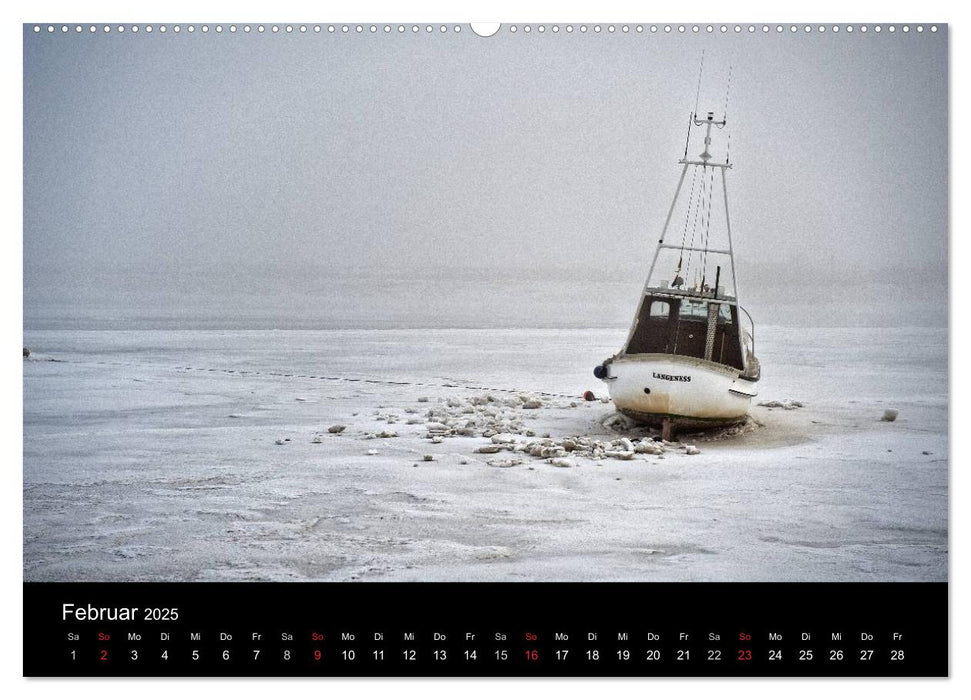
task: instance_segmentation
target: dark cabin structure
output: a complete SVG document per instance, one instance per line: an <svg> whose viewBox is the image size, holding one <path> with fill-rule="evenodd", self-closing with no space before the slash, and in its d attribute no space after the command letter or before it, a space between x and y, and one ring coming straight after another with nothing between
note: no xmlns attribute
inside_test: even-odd
<svg viewBox="0 0 971 700"><path fill-rule="evenodd" d="M634 328L623 354L630 355L656 353L679 355L708 360L745 371L745 364L743 356L738 308L735 304L719 303L713 300L676 295L649 294L642 302ZM710 356L707 357L709 314L713 314L714 329ZM711 310L713 304L717 304L717 312Z"/></svg>

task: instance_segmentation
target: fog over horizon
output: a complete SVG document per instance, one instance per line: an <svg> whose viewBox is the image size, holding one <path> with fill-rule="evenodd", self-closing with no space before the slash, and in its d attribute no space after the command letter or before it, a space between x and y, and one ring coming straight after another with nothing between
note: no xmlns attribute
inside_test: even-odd
<svg viewBox="0 0 971 700"><path fill-rule="evenodd" d="M760 325L947 325L948 276L948 145L947 28L938 32L697 34L598 33L507 32L483 39L469 31L441 33L298 33L36 33L24 26L24 328L315 328L420 326L624 326L629 322L680 173L688 115L695 106L699 61L706 58L698 111L723 111L729 66L733 69L727 129L714 134L716 161L731 133L729 193L741 301Z"/></svg>

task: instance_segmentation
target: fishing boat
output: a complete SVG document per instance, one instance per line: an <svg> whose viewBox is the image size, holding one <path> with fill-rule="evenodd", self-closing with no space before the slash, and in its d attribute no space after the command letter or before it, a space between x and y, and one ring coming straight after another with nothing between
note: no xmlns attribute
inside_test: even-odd
<svg viewBox="0 0 971 700"><path fill-rule="evenodd" d="M626 342L620 352L594 368L595 376L605 382L617 410L637 422L662 427L662 438L670 440L677 430L698 430L744 422L760 378L760 365L755 355L754 322L739 302L727 191L727 173L733 168L729 160L730 140L722 162L716 162L711 152L713 130L723 130L727 124L727 114L719 120L712 111L699 118L697 110L690 115L680 178L661 232ZM697 158L688 158L692 127L704 130L704 150ZM724 204L724 218L712 216Z"/></svg>

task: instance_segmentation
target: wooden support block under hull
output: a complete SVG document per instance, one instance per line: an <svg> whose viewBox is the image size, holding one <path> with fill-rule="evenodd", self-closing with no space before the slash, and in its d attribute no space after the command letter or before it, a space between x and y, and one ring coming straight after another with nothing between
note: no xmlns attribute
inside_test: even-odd
<svg viewBox="0 0 971 700"><path fill-rule="evenodd" d="M748 417L747 413L733 418L717 419L702 419L685 416L679 416L663 414L652 414L629 410L617 406L618 412L639 423L652 427L664 429L664 423L670 424L673 436L679 432L697 432L730 427L744 422Z"/></svg>

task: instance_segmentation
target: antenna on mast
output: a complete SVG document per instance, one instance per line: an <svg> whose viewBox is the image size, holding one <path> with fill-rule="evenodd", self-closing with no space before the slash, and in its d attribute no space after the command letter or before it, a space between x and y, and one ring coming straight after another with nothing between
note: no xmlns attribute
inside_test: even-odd
<svg viewBox="0 0 971 700"><path fill-rule="evenodd" d="M730 91L732 76L733 66L730 66L729 71L728 80L726 90L725 102L723 116L723 122L727 122L727 107L728 109Z"/></svg>
<svg viewBox="0 0 971 700"><path fill-rule="evenodd" d="M700 90L703 72L704 60L705 52L703 48L702 55L700 65L698 82L696 92L696 102L694 112L694 117L696 120L697 115L700 97Z"/></svg>

